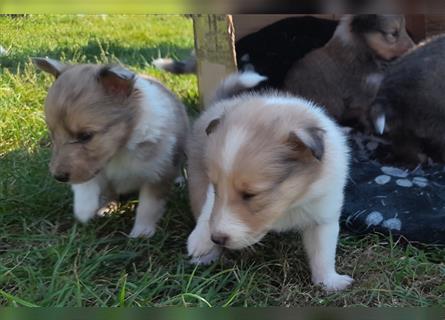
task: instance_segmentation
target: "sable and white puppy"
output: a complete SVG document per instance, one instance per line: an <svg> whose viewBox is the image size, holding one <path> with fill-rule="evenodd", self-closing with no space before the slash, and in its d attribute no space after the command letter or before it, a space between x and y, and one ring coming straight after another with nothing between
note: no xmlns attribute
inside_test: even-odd
<svg viewBox="0 0 445 320"><path fill-rule="evenodd" d="M166 196L174 179L178 175L188 128L188 120L184 107L172 93L156 80L137 75L120 66L97 65L91 64L69 65L51 59L37 58L33 62L40 69L50 73L57 78L49 90L45 104L45 119L52 137L53 151L49 169L56 180L71 184L74 195L74 214L79 221L86 222L95 216L102 205L100 198L139 191L139 206L137 206L135 224L129 236L133 237L153 235L158 221L163 213Z"/></svg>
<svg viewBox="0 0 445 320"><path fill-rule="evenodd" d="M302 234L312 273L313 283L322 284L329 290L342 290L352 282L352 278L337 273L335 267L336 248L339 231L339 217L342 209L345 185L348 172L348 148L342 130L318 107L305 99L274 93L259 94L249 93L227 99L232 89L238 92L240 87L251 88L265 79L256 73L234 74L227 79L219 90L218 97L223 98L212 105L201 115L194 125L187 146L189 185L192 208L198 223L188 239L188 252L195 263L207 263L217 258L222 248L241 249L257 243L270 231L299 230Z"/></svg>
<svg viewBox="0 0 445 320"><path fill-rule="evenodd" d="M309 53L303 59L296 61L286 76L284 87L287 91L314 101L325 108L327 112L341 124L351 126L358 126L368 130L371 128L368 118L369 108L376 96L383 77L383 72L388 62L399 57L413 47L414 43L407 33L404 15L387 15L365 14L363 15L345 15L340 22L331 40L323 47Z"/></svg>

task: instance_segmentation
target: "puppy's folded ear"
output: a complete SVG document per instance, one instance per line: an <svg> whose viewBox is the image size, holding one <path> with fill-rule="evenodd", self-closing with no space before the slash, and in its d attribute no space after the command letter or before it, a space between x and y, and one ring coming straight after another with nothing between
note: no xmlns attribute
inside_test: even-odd
<svg viewBox="0 0 445 320"><path fill-rule="evenodd" d="M217 118L217 119L212 120L208 125L205 131L207 135L209 135L216 129L220 122L220 119Z"/></svg>
<svg viewBox="0 0 445 320"><path fill-rule="evenodd" d="M319 128L314 127L290 132L287 141L287 143L293 151L295 151L301 154L306 151L310 151L311 155L317 159L317 160L321 161L324 154L324 140L325 130Z"/></svg>
<svg viewBox="0 0 445 320"><path fill-rule="evenodd" d="M53 59L47 58L40 58L36 57L38 58L32 58L32 61L35 66L39 69L43 71L51 74L56 78L66 69L67 65L59 61Z"/></svg>
<svg viewBox="0 0 445 320"><path fill-rule="evenodd" d="M99 82L103 85L105 89L108 93L113 94L129 96L132 92L134 87L135 79L135 74L127 69L120 66L105 66L99 71L98 78Z"/></svg>

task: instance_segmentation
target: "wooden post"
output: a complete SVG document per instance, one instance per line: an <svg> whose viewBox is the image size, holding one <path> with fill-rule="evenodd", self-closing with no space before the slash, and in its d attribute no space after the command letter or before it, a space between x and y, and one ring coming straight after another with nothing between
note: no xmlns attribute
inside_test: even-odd
<svg viewBox="0 0 445 320"><path fill-rule="evenodd" d="M198 84L201 102L204 105L209 102L216 88L225 77L237 70L235 47L235 35L233 23L231 15L210 15L198 14L200 15L193 15L195 43L197 62Z"/></svg>

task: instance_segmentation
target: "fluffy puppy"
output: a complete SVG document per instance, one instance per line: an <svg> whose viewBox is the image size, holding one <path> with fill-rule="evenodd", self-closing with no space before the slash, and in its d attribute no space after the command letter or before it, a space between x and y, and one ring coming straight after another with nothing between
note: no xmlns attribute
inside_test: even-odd
<svg viewBox="0 0 445 320"><path fill-rule="evenodd" d="M376 99L370 111L377 131L382 134L385 130L392 142L392 147L397 160L401 161L408 165L413 166L426 160L425 154L437 161L445 162L445 84L443 80L445 73L445 64L443 58L445 50L445 35L435 37L424 42L397 61L388 69Z"/></svg>
<svg viewBox="0 0 445 320"><path fill-rule="evenodd" d="M337 274L335 267L335 259L339 225L339 217L342 209L345 185L348 172L348 148L341 130L320 108L305 99L272 93L260 94L246 93L233 98L228 98L231 89L238 93L240 87L252 87L264 79L256 73L233 74L220 88L218 96L224 99L215 102L201 115L194 125L187 146L189 185L191 204L197 223L188 240L188 252L195 263L207 263L217 258L222 248L241 249L259 242L267 233L291 230L299 230L302 234L311 269L313 283L324 285L329 290L342 290L353 281L349 276Z"/></svg>
<svg viewBox="0 0 445 320"><path fill-rule="evenodd" d="M288 73L284 83L284 88L288 91L314 101L326 108L327 112L343 125L357 125L369 129L368 116L368 109L375 98L383 76L384 64L402 55L414 45L405 28L405 18L401 15L373 15L347 15L343 17L335 32L333 37L325 46L310 53L295 63Z"/></svg>
<svg viewBox="0 0 445 320"><path fill-rule="evenodd" d="M120 66L97 65L90 64L68 65L51 59L37 58L33 60L38 68L54 75L56 79L48 92L45 103L45 119L51 135L53 148L50 171L56 180L70 184L74 193L74 214L79 221L86 222L94 217L101 205L100 199L107 196L139 192L139 204L136 211L135 224L129 236L151 236L155 231L157 223L164 211L165 198L174 179L179 174L179 166L184 153L183 149L188 129L188 120L184 107L172 93L156 80L137 75Z"/></svg>

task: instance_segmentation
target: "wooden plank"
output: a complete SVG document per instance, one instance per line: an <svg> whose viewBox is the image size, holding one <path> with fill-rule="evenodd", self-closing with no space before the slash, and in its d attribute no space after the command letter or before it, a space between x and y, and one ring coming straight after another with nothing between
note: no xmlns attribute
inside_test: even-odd
<svg viewBox="0 0 445 320"><path fill-rule="evenodd" d="M232 15L208 15L200 14L193 16L195 41L195 46L197 61L198 84L201 102L205 104L209 102L216 88L223 79L228 75L236 71L237 69L235 49L235 38Z"/></svg>

